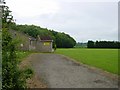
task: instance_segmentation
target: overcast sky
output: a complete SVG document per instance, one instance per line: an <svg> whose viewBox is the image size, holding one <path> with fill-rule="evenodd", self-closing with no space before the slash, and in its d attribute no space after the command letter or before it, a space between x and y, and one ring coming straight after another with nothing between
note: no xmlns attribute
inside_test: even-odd
<svg viewBox="0 0 120 90"><path fill-rule="evenodd" d="M56 31L64 32L70 35L78 42L86 42L89 40L118 40L118 0L6 0L7 4L10 8L11 11L12 9L12 13L17 24L32 24L40 26L44 28L52 29Z"/></svg>

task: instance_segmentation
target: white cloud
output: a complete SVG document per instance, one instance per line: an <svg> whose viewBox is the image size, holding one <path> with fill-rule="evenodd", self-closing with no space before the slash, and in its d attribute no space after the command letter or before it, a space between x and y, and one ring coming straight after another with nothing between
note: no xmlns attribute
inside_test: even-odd
<svg viewBox="0 0 120 90"><path fill-rule="evenodd" d="M77 41L86 41L90 39L97 40L95 39L99 39L104 40L102 39L111 40L117 40L118 36L117 32L118 28L116 27L118 27L117 22L118 24L118 5L117 1L119 0L82 0L6 0L8 4L8 5L13 12L13 15L16 20L17 18L17 23L22 24L32 24L39 25L42 27L46 27L55 30L68 33L69 34L74 37Z"/></svg>
<svg viewBox="0 0 120 90"><path fill-rule="evenodd" d="M51 13L55 13L59 10L59 6L58 3L51 0L10 0L12 1L8 0L10 1L7 0L7 2L10 7L10 8L13 12L14 13L18 15L20 17L32 17L38 15Z"/></svg>

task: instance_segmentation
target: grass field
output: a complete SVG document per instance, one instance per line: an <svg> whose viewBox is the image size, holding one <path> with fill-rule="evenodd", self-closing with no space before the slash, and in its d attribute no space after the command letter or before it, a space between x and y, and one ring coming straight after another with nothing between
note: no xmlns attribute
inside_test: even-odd
<svg viewBox="0 0 120 90"><path fill-rule="evenodd" d="M56 53L65 55L78 61L85 64L92 66L97 67L106 71L116 74L118 74L118 49L89 49L85 48L87 49L75 48L73 49L58 49L57 48Z"/></svg>

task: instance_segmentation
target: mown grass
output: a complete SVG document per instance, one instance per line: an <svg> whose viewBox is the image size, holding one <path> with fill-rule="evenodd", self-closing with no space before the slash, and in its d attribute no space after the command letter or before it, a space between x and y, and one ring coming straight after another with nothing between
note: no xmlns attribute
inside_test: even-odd
<svg viewBox="0 0 120 90"><path fill-rule="evenodd" d="M58 49L57 48L56 53L65 55L78 61L85 64L99 68L112 73L117 74L118 74L118 49L89 49L85 48L87 49L73 48L75 49Z"/></svg>

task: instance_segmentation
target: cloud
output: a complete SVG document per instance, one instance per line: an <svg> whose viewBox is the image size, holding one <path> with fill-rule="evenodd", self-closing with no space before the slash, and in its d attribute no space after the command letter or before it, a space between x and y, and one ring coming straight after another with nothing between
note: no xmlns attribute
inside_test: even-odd
<svg viewBox="0 0 120 90"><path fill-rule="evenodd" d="M7 0L8 5L10 5L10 9L14 12L12 13L16 13L21 17L30 17L43 14L52 13L56 13L58 11L59 7L57 3L57 2L50 0L13 0L13 2ZM9 4L10 3L12 4Z"/></svg>
<svg viewBox="0 0 120 90"><path fill-rule="evenodd" d="M117 35L118 27L118 5L117 0L111 0L112 2L103 2L99 0L96 1L92 0L89 3L88 1L84 2L83 0L12 0L15 2L10 2L10 0L9 1L9 5L11 10L12 9L14 17L17 19L17 23L22 24L32 24L39 25L42 27L43 27L55 30L62 32L68 33L78 41L86 41L90 39L97 40L97 39L106 40L118 40L118 33Z"/></svg>

